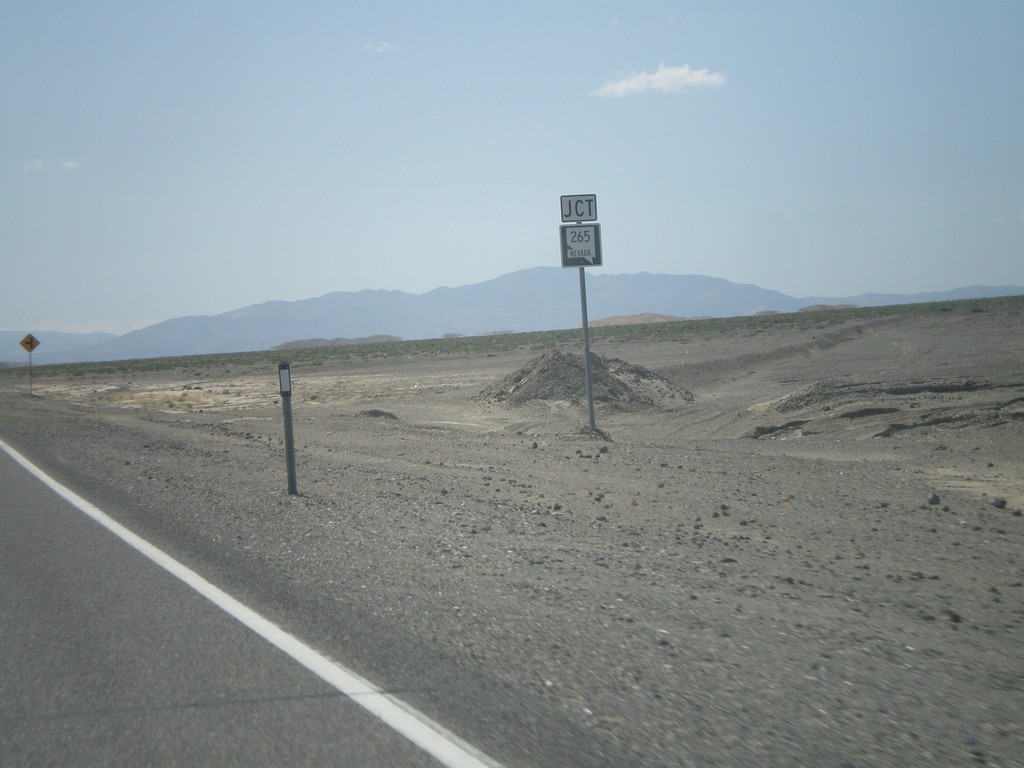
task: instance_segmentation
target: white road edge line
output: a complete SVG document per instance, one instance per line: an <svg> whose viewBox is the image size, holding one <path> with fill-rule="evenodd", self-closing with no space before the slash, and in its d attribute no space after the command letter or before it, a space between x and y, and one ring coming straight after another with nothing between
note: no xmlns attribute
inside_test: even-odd
<svg viewBox="0 0 1024 768"><path fill-rule="evenodd" d="M397 697L386 693L369 681L326 657L212 584L190 569L111 518L100 509L49 476L0 438L0 448L31 474L73 506L106 528L149 559L182 581L218 607L285 653L448 768L502 768L500 764Z"/></svg>

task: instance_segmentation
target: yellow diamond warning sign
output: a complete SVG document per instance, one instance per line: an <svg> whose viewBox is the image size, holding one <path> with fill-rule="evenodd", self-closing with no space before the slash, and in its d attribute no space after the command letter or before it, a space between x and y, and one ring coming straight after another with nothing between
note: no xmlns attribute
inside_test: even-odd
<svg viewBox="0 0 1024 768"><path fill-rule="evenodd" d="M31 353L40 345L40 341L30 333L21 340L20 344L27 352Z"/></svg>

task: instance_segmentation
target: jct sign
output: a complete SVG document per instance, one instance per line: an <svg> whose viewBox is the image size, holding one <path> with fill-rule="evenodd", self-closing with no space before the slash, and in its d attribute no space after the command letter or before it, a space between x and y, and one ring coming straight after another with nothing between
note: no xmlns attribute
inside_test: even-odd
<svg viewBox="0 0 1024 768"><path fill-rule="evenodd" d="M575 224L564 224L560 227L561 245L561 259L562 267L579 267L602 266L602 257L600 231L600 225L596 223L586 224L582 222L596 222L597 216L596 195L561 195L561 218L563 222L575 222Z"/></svg>
<svg viewBox="0 0 1024 768"><path fill-rule="evenodd" d="M561 196L561 222L576 222L597 221L596 195L577 195L575 196Z"/></svg>

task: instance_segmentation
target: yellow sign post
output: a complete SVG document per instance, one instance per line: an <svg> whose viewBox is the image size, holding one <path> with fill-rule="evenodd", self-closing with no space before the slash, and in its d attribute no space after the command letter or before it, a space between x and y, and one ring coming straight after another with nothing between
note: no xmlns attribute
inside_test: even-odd
<svg viewBox="0 0 1024 768"><path fill-rule="evenodd" d="M29 354L29 376L30 394L32 394L32 352L39 346L41 342L29 332L21 341L20 344Z"/></svg>

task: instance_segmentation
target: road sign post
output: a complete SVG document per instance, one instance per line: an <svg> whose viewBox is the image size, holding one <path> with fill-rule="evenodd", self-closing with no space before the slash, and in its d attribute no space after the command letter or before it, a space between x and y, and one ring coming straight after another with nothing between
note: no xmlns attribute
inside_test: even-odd
<svg viewBox="0 0 1024 768"><path fill-rule="evenodd" d="M584 368L589 422L590 428L596 430L596 424L594 408L587 302L585 267L603 266L600 224L596 223L597 215L596 195L561 196L561 216L563 222L575 222L560 226L561 262L564 268L578 267L579 271L580 295L584 348Z"/></svg>
<svg viewBox="0 0 1024 768"><path fill-rule="evenodd" d="M33 394L32 363L32 352L39 346L41 342L29 332L21 341L20 344L28 353L29 357L29 381L30 395Z"/></svg>
<svg viewBox="0 0 1024 768"><path fill-rule="evenodd" d="M589 425L591 429L596 429L590 354L590 346L587 303L585 269L580 266L579 271L582 322L584 346L584 363L585 381L588 409Z"/></svg>

